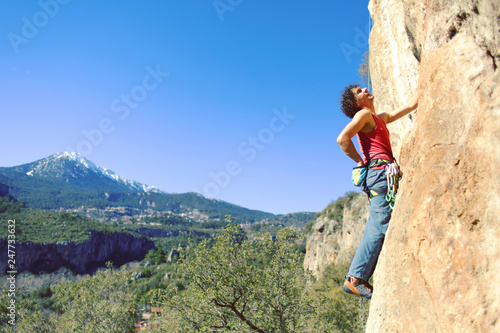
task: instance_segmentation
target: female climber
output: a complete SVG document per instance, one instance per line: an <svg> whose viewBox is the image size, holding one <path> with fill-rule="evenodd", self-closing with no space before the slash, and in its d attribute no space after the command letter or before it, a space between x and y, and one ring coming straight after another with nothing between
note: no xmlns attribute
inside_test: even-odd
<svg viewBox="0 0 500 333"><path fill-rule="evenodd" d="M414 95L406 105L391 112L376 113L373 102L374 98L367 89L354 84L346 87L341 95L341 108L344 114L352 119L342 131L338 137L337 142L344 153L358 164L353 173L353 181L358 182L367 194L370 200L369 216L362 238L346 276L343 288L345 292L371 299L373 288L368 282L374 271L382 246L392 211L393 200L395 196L394 182L397 184L397 167L392 152L387 124L399 119L417 108L418 104L418 94ZM363 158L358 153L352 141L356 134ZM393 178L389 177L392 172Z"/></svg>

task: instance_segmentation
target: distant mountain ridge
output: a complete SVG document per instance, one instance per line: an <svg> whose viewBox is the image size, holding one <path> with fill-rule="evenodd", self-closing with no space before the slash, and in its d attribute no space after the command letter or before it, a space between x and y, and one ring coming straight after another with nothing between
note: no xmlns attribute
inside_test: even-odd
<svg viewBox="0 0 500 333"><path fill-rule="evenodd" d="M144 192L167 193L155 187L143 184L120 176L111 170L101 167L79 154L70 152L64 152L55 154L37 161L9 168L0 168L5 173L20 172L32 177L36 176L58 181L71 187L75 187L85 189L94 189L111 191L130 192Z"/></svg>
<svg viewBox="0 0 500 333"><path fill-rule="evenodd" d="M17 199L26 203L27 207L43 209L67 211L80 211L97 210L99 214L109 215L119 207L123 209L125 215L133 218L144 215L150 215L156 212L172 214L192 218L197 221L216 220L224 220L226 215L231 215L235 223L253 223L278 217L271 213L249 209L217 199L209 199L198 193L191 193L169 194L155 187L146 185L121 177L109 169L101 168L91 161L75 153L64 152L55 154L37 161L13 167L0 167L0 182L8 186L10 194Z"/></svg>
<svg viewBox="0 0 500 333"><path fill-rule="evenodd" d="M38 272L43 271L52 272L64 266L79 274L89 273L109 260L116 264L142 258L147 251L154 247L157 241L163 244L171 244L193 237L197 239L213 237L226 223L227 215L231 216L233 222L241 224L248 228L253 224L291 226L300 228L314 217L314 213L295 213L280 215L250 209L216 199L209 199L198 193L169 194L154 187L121 177L111 170L100 167L91 161L78 154L65 152L55 154L37 161L13 167L0 167L0 213L7 219L17 219L16 249L22 258L16 266L21 271ZM6 250L8 239L0 237L0 249ZM6 266L0 264L0 273L6 270ZM172 237L176 240L165 240Z"/></svg>

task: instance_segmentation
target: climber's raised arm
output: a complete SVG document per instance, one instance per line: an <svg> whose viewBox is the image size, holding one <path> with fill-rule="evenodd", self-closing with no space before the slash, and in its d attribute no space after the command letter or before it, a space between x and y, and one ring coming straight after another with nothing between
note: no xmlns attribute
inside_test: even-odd
<svg viewBox="0 0 500 333"><path fill-rule="evenodd" d="M379 118L380 118L386 123L390 123L401 118L417 108L418 104L418 93L417 91L410 99L407 104L391 112L386 112L378 114Z"/></svg>

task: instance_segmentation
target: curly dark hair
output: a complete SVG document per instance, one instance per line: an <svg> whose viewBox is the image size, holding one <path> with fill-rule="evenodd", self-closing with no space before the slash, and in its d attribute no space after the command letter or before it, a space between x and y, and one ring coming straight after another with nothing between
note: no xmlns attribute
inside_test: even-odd
<svg viewBox="0 0 500 333"><path fill-rule="evenodd" d="M347 86L344 89L340 98L340 104L342 112L348 117L352 119L356 113L362 109L362 108L357 106L357 100L355 95L352 90L353 89L358 87L361 85L355 84L351 84Z"/></svg>

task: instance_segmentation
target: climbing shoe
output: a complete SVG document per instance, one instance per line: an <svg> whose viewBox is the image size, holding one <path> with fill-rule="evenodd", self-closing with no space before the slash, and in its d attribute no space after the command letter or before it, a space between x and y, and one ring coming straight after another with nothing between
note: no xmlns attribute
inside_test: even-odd
<svg viewBox="0 0 500 333"><path fill-rule="evenodd" d="M373 288L368 282L358 279L354 284L352 277L348 276L346 276L345 281L343 286L343 290L347 293L356 295L371 299L373 290Z"/></svg>

